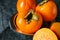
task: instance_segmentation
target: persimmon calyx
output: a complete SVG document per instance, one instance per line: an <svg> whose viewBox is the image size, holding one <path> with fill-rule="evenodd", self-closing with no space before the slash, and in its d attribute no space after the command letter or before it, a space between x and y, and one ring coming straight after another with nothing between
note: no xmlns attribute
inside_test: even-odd
<svg viewBox="0 0 60 40"><path fill-rule="evenodd" d="M37 21L38 20L38 16L37 15L33 15L32 20L36 20Z"/></svg>
<svg viewBox="0 0 60 40"><path fill-rule="evenodd" d="M38 21L36 20L38 20L38 14L37 16L33 10L30 10L25 17L27 23L28 21L28 23L32 20Z"/></svg>
<svg viewBox="0 0 60 40"><path fill-rule="evenodd" d="M49 1L47 0L43 0L42 2L37 5L41 5L40 6L46 3L47 2Z"/></svg>

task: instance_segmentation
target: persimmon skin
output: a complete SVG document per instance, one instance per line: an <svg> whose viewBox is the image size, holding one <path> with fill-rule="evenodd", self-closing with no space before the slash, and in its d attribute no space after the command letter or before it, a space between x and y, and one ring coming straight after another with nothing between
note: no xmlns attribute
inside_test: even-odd
<svg viewBox="0 0 60 40"><path fill-rule="evenodd" d="M17 3L16 7L17 5L17 9L18 13L23 12L25 12L29 10L30 9L34 9L35 11L36 5L36 0L18 0Z"/></svg>
<svg viewBox="0 0 60 40"><path fill-rule="evenodd" d="M52 1L49 1L41 5L38 4L36 8L36 11L40 13L42 16L44 20L44 21L49 22L47 21L52 21L56 18L57 14L57 8L56 4Z"/></svg>
<svg viewBox="0 0 60 40"><path fill-rule="evenodd" d="M34 34L33 39L34 40L58 40L58 39L54 32L47 28L43 28L39 30Z"/></svg>
<svg viewBox="0 0 60 40"><path fill-rule="evenodd" d="M56 33L59 38L60 38L60 22L53 22L50 27L51 30Z"/></svg>
<svg viewBox="0 0 60 40"><path fill-rule="evenodd" d="M35 33L39 28L40 30L40 28L42 24L42 20L43 22L41 15L38 13L33 13L35 14L39 17L37 21L33 20L30 20L32 21L28 24L26 24L26 20L24 18L26 14L27 13L22 13L18 14L18 15L16 19L16 24L19 31L21 31L26 34L31 34ZM21 14L21 15L20 16L20 14Z"/></svg>

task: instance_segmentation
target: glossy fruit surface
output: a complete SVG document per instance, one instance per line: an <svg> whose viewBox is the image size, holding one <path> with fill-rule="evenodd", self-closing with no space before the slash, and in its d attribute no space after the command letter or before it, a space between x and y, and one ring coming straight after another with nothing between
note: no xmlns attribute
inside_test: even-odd
<svg viewBox="0 0 60 40"><path fill-rule="evenodd" d="M43 28L39 30L34 34L33 39L34 40L58 40L58 39L54 32L51 31L51 30L47 28Z"/></svg>
<svg viewBox="0 0 60 40"><path fill-rule="evenodd" d="M17 10L19 13L27 11L30 9L34 9L35 11L36 4L36 0L18 0L17 3L16 7L17 5Z"/></svg>
<svg viewBox="0 0 60 40"><path fill-rule="evenodd" d="M34 10L31 10L27 11L27 13L19 13L16 19L16 24L18 28L18 30L19 30L25 33L31 34L35 32L39 29L40 29L40 28L42 24L42 18L40 14L33 11Z"/></svg>
<svg viewBox="0 0 60 40"><path fill-rule="evenodd" d="M60 39L60 22L56 22L52 23L52 24L50 28L51 30L55 32L58 36Z"/></svg>
<svg viewBox="0 0 60 40"><path fill-rule="evenodd" d="M41 14L45 22L46 21L49 22L47 21L52 21L56 18L57 14L57 8L56 4L52 1L45 1L47 0L44 1L41 3L37 5L36 10L38 12Z"/></svg>

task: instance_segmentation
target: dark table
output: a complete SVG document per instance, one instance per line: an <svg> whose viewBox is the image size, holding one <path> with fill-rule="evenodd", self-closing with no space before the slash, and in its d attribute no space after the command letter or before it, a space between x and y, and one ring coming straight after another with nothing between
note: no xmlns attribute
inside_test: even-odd
<svg viewBox="0 0 60 40"><path fill-rule="evenodd" d="M0 0L0 40L32 40L33 36L30 36L22 34L15 32L10 29L9 20L17 11L16 8L16 4L17 0ZM57 5L58 9L58 14L55 20L55 21L59 21L60 23L60 0L54 0ZM36 1L39 2L41 0Z"/></svg>

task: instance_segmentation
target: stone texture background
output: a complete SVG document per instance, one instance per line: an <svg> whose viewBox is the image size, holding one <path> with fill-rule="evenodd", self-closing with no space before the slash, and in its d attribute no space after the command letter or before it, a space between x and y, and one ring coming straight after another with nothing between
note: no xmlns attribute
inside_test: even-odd
<svg viewBox="0 0 60 40"><path fill-rule="evenodd" d="M0 40L32 40L32 36L29 36L17 33L12 31L9 26L9 19L17 12L16 8L16 4L17 0L0 0ZM60 23L60 0L54 0L58 8L58 14L55 20L55 21L59 21ZM38 4L41 0L37 0Z"/></svg>

